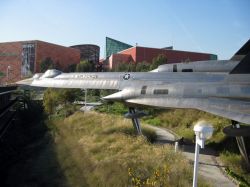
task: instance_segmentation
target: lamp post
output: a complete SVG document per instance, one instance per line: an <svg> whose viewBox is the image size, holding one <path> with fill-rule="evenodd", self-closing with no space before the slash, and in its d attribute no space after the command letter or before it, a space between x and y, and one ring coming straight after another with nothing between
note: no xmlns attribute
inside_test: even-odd
<svg viewBox="0 0 250 187"><path fill-rule="evenodd" d="M85 95L85 113L87 110L87 89L84 89Z"/></svg>
<svg viewBox="0 0 250 187"><path fill-rule="evenodd" d="M213 127L211 125L204 121L199 121L194 127L194 131L196 136L195 147L195 156L194 165L193 182L193 187L197 187L197 178L198 174L199 156L199 151L200 147L204 149L205 141L208 139L212 136L213 131Z"/></svg>
<svg viewBox="0 0 250 187"><path fill-rule="evenodd" d="M9 64L7 67L7 85L9 81L9 75L11 68L11 66Z"/></svg>

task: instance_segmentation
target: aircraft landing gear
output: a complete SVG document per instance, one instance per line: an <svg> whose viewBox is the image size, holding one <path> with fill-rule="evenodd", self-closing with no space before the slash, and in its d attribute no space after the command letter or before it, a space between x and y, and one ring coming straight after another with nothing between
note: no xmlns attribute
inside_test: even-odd
<svg viewBox="0 0 250 187"><path fill-rule="evenodd" d="M247 150L245 144L245 142L243 136L235 136L238 146L240 152L242 156L246 163L248 171L249 169L250 171L250 164L248 155ZM232 128L236 130L236 129L239 130L241 129L240 124L236 121L232 120Z"/></svg>
<svg viewBox="0 0 250 187"><path fill-rule="evenodd" d="M126 118L130 118L132 120L133 126L137 134L138 135L142 135L142 132L139 119L137 118L141 117L140 113L139 113L134 109L136 108L129 107L129 112L126 114L125 115Z"/></svg>

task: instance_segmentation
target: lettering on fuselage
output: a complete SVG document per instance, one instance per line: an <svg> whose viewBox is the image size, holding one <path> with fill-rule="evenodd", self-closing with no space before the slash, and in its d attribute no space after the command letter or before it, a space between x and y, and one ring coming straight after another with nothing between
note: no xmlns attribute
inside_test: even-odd
<svg viewBox="0 0 250 187"><path fill-rule="evenodd" d="M95 79L99 77L96 75L90 75L78 74L80 75L75 75L74 78L79 79Z"/></svg>

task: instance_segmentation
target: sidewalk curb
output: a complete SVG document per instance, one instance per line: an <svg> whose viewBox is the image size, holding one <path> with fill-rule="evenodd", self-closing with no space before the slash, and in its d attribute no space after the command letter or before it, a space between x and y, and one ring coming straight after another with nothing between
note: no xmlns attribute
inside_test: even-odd
<svg viewBox="0 0 250 187"><path fill-rule="evenodd" d="M224 166L223 165L223 164L219 158L219 157L212 156L212 158L215 162L216 163L219 165L222 165L223 167L219 167L219 168L224 176L228 178L230 180L236 185L239 186L240 183L235 179L229 175L227 173L225 170L226 166Z"/></svg>
<svg viewBox="0 0 250 187"><path fill-rule="evenodd" d="M225 169L226 165L225 167L222 162L214 155L210 155L210 159L214 164L218 165L216 166L218 170L221 174L221 176L225 176L223 177L227 178L228 182L231 181L231 184L237 186L239 186L239 182L235 179L230 176L226 173ZM181 143L180 142L183 138L179 136L179 135L168 129L164 128L158 127L147 125L150 129L150 127L156 131L156 129L160 129L164 131L167 131L165 132L173 135L175 140L174 139L173 143L175 142L179 142L180 144L181 147L181 145L186 146L184 145L189 146L190 146L189 144ZM185 150L182 150L180 147L179 149L179 152L180 150L183 154L186 152L182 152ZM193 161L188 158L187 159L191 162L189 163L193 163ZM156 135L158 136L157 133ZM210 149L212 150L211 147ZM219 182L218 184L220 184Z"/></svg>

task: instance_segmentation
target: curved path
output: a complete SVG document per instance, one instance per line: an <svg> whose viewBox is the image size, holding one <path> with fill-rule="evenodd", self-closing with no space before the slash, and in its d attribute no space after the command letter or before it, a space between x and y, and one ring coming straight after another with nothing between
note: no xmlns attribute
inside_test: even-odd
<svg viewBox="0 0 250 187"><path fill-rule="evenodd" d="M199 164L199 174L205 178L211 184L216 187L236 187L237 185L232 182L227 176L225 176L223 171L222 170L225 166L219 164L216 160L216 155L214 151L210 149L205 147L205 149L201 149L200 151ZM176 135L166 129L152 126L148 126L153 129L154 129L157 135L157 143L162 144L170 143L174 144L176 139ZM194 161L194 150L195 146L193 145L181 145L179 148L188 159L193 163Z"/></svg>

